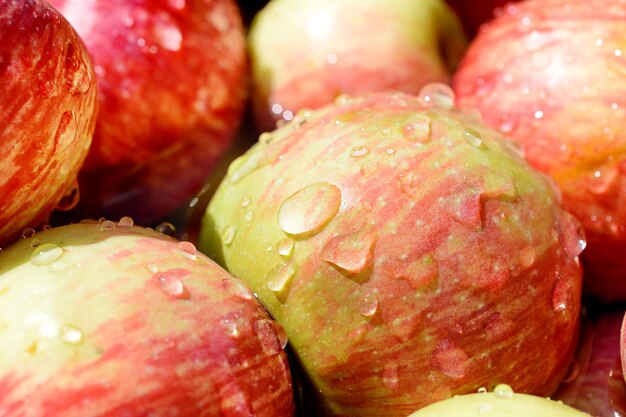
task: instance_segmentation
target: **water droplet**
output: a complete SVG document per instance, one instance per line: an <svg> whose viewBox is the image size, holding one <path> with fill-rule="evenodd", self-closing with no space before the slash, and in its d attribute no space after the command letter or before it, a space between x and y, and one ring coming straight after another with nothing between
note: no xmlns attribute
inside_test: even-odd
<svg viewBox="0 0 626 417"><path fill-rule="evenodd" d="M245 221L247 222L251 222L254 218L254 211L252 210L248 210L245 215L244 218Z"/></svg>
<svg viewBox="0 0 626 417"><path fill-rule="evenodd" d="M376 240L376 236L373 229L369 228L365 228L356 232L333 237L325 244L321 252L322 260L334 267L348 277L352 277L361 273L368 269L372 263Z"/></svg>
<svg viewBox="0 0 626 417"><path fill-rule="evenodd" d="M264 319L260 319L255 322L253 327L259 341L263 350L266 355L275 355L280 353L282 349L278 340L277 339L274 327L272 320Z"/></svg>
<svg viewBox="0 0 626 417"><path fill-rule="evenodd" d="M572 299L571 288L568 280L557 277L552 299L553 305L553 309L555 313L565 313L572 304Z"/></svg>
<svg viewBox="0 0 626 417"><path fill-rule="evenodd" d="M474 147L480 147L482 144L482 138L479 132L476 130L472 128L466 128L466 129L463 134L463 137L465 141L469 144Z"/></svg>
<svg viewBox="0 0 626 417"><path fill-rule="evenodd" d="M432 356L433 365L438 368L441 372L450 377L456 379L463 378L466 373L468 365L468 357L466 352L458 347L451 341L445 341L440 343Z"/></svg>
<svg viewBox="0 0 626 417"><path fill-rule="evenodd" d="M240 279L234 278L226 278L222 280L222 285L225 290L234 295L244 300L252 300L253 296L251 292L244 283Z"/></svg>
<svg viewBox="0 0 626 417"><path fill-rule="evenodd" d="M390 147L388 147L385 149L385 153L388 155L392 155L396 152L394 148Z"/></svg>
<svg viewBox="0 0 626 417"><path fill-rule="evenodd" d="M164 235L172 237L174 236L176 232L176 228L175 227L172 223L166 222L162 222L156 226L155 231Z"/></svg>
<svg viewBox="0 0 626 417"><path fill-rule="evenodd" d="M182 44L183 36L180 30L177 26L173 20L162 25L156 33L158 37L163 48L167 50L175 52L180 50Z"/></svg>
<svg viewBox="0 0 626 417"><path fill-rule="evenodd" d="M133 226L134 222L132 218L128 216L124 216L119 220L118 224L120 227L124 227L129 228Z"/></svg>
<svg viewBox="0 0 626 417"><path fill-rule="evenodd" d="M153 274L155 274L159 272L159 270L157 266L153 263L151 263L146 266L147 270Z"/></svg>
<svg viewBox="0 0 626 417"><path fill-rule="evenodd" d="M480 387L479 389L478 387L477 393L487 393L487 388L485 387Z"/></svg>
<svg viewBox="0 0 626 417"><path fill-rule="evenodd" d="M168 295L174 298L181 299L189 299L189 294L182 281L178 278L176 274L172 274L167 271L154 274L154 278L157 282L162 291Z"/></svg>
<svg viewBox="0 0 626 417"><path fill-rule="evenodd" d="M267 132L263 132L259 137L258 142L264 145L268 145L269 144L273 141L274 137L271 133Z"/></svg>
<svg viewBox="0 0 626 417"><path fill-rule="evenodd" d="M182 241L177 244L178 252L180 254L186 258L192 260L196 260L197 258L197 250L195 246L195 245L190 242L186 241Z"/></svg>
<svg viewBox="0 0 626 417"><path fill-rule="evenodd" d="M223 243L227 246L231 245L234 240L238 227L235 225L229 225L223 230L222 235L222 239Z"/></svg>
<svg viewBox="0 0 626 417"><path fill-rule="evenodd" d="M361 315L365 317L371 317L375 315L378 309L379 304L378 299L373 292L367 292L361 299L359 302L358 310Z"/></svg>
<svg viewBox="0 0 626 417"><path fill-rule="evenodd" d="M274 329L276 333L277 340L281 349L284 350L286 347L288 343L288 337L286 332L280 323L276 322L274 322Z"/></svg>
<svg viewBox="0 0 626 417"><path fill-rule="evenodd" d="M267 283L267 287L272 291L276 293L281 293L285 291L288 287L291 281L295 275L297 271L296 267L293 263L284 261L280 263L268 272L265 278Z"/></svg>
<svg viewBox="0 0 626 417"><path fill-rule="evenodd" d="M584 230L582 224L572 215L566 211L562 211L559 221L559 225L558 228L560 237L564 248L568 256L572 259L580 255L585 248L587 243Z"/></svg>
<svg viewBox="0 0 626 417"><path fill-rule="evenodd" d="M454 107L455 95L451 87L442 83L429 83L420 90L419 99L421 100L425 107L432 107L442 109L451 109Z"/></svg>
<svg viewBox="0 0 626 417"><path fill-rule="evenodd" d="M65 251L60 247L52 243L47 243L37 247L31 255L30 262L34 265L39 266L43 266L48 265L56 261L62 257Z"/></svg>
<svg viewBox="0 0 626 417"><path fill-rule="evenodd" d="M284 232L290 235L303 238L312 236L320 232L335 216L339 210L341 203L341 191L336 186L326 182L318 182L302 189L289 196L281 205L278 212L278 221L281 228Z"/></svg>
<svg viewBox="0 0 626 417"><path fill-rule="evenodd" d="M35 248L39 246L41 242L39 241L41 240L34 238L36 239L32 239L30 244L31 248Z"/></svg>
<svg viewBox="0 0 626 417"><path fill-rule="evenodd" d="M27 239L32 238L35 234L36 233L34 229L32 228L25 228L22 233L22 237L23 239Z"/></svg>
<svg viewBox="0 0 626 417"><path fill-rule="evenodd" d="M69 211L75 208L79 202L80 198L80 192L78 182L74 181L73 183L56 205L54 210L63 211Z"/></svg>
<svg viewBox="0 0 626 417"><path fill-rule="evenodd" d="M43 231L47 231L52 229L52 226L48 224L44 225L42 229Z"/></svg>
<svg viewBox="0 0 626 417"><path fill-rule="evenodd" d="M251 203L251 198L246 196L241 200L241 207L244 208L248 207Z"/></svg>
<svg viewBox="0 0 626 417"><path fill-rule="evenodd" d="M535 263L536 257L535 249L531 246L528 246L519 251L519 257L521 265L525 268L529 268L530 267Z"/></svg>
<svg viewBox="0 0 626 417"><path fill-rule="evenodd" d="M353 157L362 157L368 154L369 151L367 147L363 146L354 146L350 152L350 156Z"/></svg>
<svg viewBox="0 0 626 417"><path fill-rule="evenodd" d="M397 390L399 385L399 379L398 366L395 364L386 364L383 370L382 381L385 386L393 390Z"/></svg>
<svg viewBox="0 0 626 417"><path fill-rule="evenodd" d="M294 249L294 241L288 238L285 238L281 240L276 244L277 251L282 258L288 259L292 256Z"/></svg>
<svg viewBox="0 0 626 417"><path fill-rule="evenodd" d="M235 337L239 336L239 330L236 321L229 319L225 319L221 321L222 328L223 327L226 331L228 336Z"/></svg>
<svg viewBox="0 0 626 417"><path fill-rule="evenodd" d="M411 122L405 125L402 129L402 133L404 138L408 140L425 144L429 142L431 137L431 120L428 116L421 114L417 114L412 118Z"/></svg>
<svg viewBox="0 0 626 417"><path fill-rule="evenodd" d="M62 341L67 344L74 345L80 344L83 340L83 334L81 330L75 327L71 326L63 326L61 330L61 334L60 336Z"/></svg>
<svg viewBox="0 0 626 417"><path fill-rule="evenodd" d="M494 393L497 398L506 399L510 399L514 397L514 392L512 388L508 385L506 384L498 384L494 389Z"/></svg>
<svg viewBox="0 0 626 417"><path fill-rule="evenodd" d="M115 230L116 226L114 222L109 220L104 220L100 225L100 230L103 231L111 231Z"/></svg>

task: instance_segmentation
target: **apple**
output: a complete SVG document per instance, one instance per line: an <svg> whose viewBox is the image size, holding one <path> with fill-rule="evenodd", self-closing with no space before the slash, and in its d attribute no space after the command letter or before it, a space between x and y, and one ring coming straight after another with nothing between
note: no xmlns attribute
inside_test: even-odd
<svg viewBox="0 0 626 417"><path fill-rule="evenodd" d="M453 69L465 47L465 38L459 21L443 0L424 0L413 2L401 0L272 0L256 16L252 23L248 37L252 78L252 98L255 117L259 131L274 130L277 121L288 121L300 110L320 107L333 101L338 95L394 89L417 94L426 83L433 81L448 82Z"/></svg>
<svg viewBox="0 0 626 417"><path fill-rule="evenodd" d="M280 417L294 415L292 385L284 347L287 341L281 327L269 317L246 286L196 250L190 242L182 242L148 229L134 226L129 218L122 218L119 223L93 221L50 229L6 248L0 256L0 346L0 415L11 416L80 417L89 416L223 416L227 417L254 416Z"/></svg>
<svg viewBox="0 0 626 417"><path fill-rule="evenodd" d="M78 172L87 154L94 130L96 107L96 92L94 71L83 43L67 21L44 1L35 0L0 1L0 104L0 194L3 198L0 207L0 246L7 244L21 234L25 228L37 227L45 222L54 208L66 209L71 207L77 198L76 183Z"/></svg>
<svg viewBox="0 0 626 417"><path fill-rule="evenodd" d="M94 62L99 93L100 110L93 145L81 174L81 204L77 212L79 216L118 218L126 214L143 224L152 223L168 214L198 191L220 157L225 151L238 127L246 95L246 70L245 41L240 14L234 0L178 0L151 2L140 0L51 0L52 4L60 10L74 26L85 42Z"/></svg>
<svg viewBox="0 0 626 417"><path fill-rule="evenodd" d="M498 133L484 127L474 116L451 108L454 99L448 86L436 84L426 86L418 97L402 93L381 93L339 98L336 104L297 115L291 123L261 136L259 142L231 165L227 176L211 200L202 223L199 248L250 285L273 317L283 325L293 349L320 397L321 415L404 416L432 402L506 381L517 391L545 395L552 394L566 373L575 348L580 310L581 269L577 258L585 243L576 219L559 208L557 196L544 176L534 171Z"/></svg>
<svg viewBox="0 0 626 417"><path fill-rule="evenodd" d="M510 3L511 7L515 7L516 0L445 0L457 13L469 37L473 38L479 30L482 24L489 21L499 14L503 13L503 8Z"/></svg>
<svg viewBox="0 0 626 417"><path fill-rule="evenodd" d="M486 415L492 417L590 417L590 415L563 404L563 403L540 397L516 393L506 384L501 384L495 388L493 392L488 393L484 392L459 396L431 405L412 414L408 417L477 417Z"/></svg>
<svg viewBox="0 0 626 417"><path fill-rule="evenodd" d="M486 124L500 130L521 143L529 161L534 167L550 175L562 190L564 207L581 221L586 231L589 246L582 258L586 272L585 288L589 293L610 300L626 300L626 282L623 272L626 267L626 115L626 57L622 57L626 28L626 1L608 2L598 0L547 0L523 2L512 8L486 26L472 43L460 66L453 83L459 106L478 109L483 115Z"/></svg>

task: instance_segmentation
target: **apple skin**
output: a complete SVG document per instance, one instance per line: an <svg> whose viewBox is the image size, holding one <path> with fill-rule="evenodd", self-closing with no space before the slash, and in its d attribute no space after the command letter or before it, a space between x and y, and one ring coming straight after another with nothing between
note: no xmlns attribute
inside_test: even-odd
<svg viewBox="0 0 626 417"><path fill-rule="evenodd" d="M0 2L0 105L0 194L3 198L0 208L0 247L15 239L26 227L36 227L44 223L54 208L69 208L73 201L63 201L64 195L75 196L76 178L87 154L93 135L97 102L94 71L83 43L67 21L46 2L37 0L21 0Z"/></svg>
<svg viewBox="0 0 626 417"><path fill-rule="evenodd" d="M626 386L621 368L620 353L620 329L624 315L623 312L604 312L592 319L583 320L582 334L575 360L568 375L553 398L585 412L595 417L617 417L626 416Z"/></svg>
<svg viewBox="0 0 626 417"><path fill-rule="evenodd" d="M626 35L626 1L605 2L596 0L548 0L522 2L487 25L472 43L460 66L453 83L459 106L476 108L481 112L487 125L501 130L521 144L530 163L536 168L551 176L562 190L564 207L581 221L586 231L589 246L582 258L586 273L585 288L591 294L609 300L626 300L626 280L622 274L626 265L626 137L626 84L624 80L626 62L620 55Z"/></svg>
<svg viewBox="0 0 626 417"><path fill-rule="evenodd" d="M463 395L437 403L411 414L409 417L480 417L486 415L493 417L590 417L590 415L562 403L545 398L517 393L501 388L494 392Z"/></svg>
<svg viewBox="0 0 626 417"><path fill-rule="evenodd" d="M451 72L460 58L466 43L462 28L456 16L442 0L425 0L414 2L397 0L272 0L256 16L252 23L248 36L252 78L252 100L255 117L259 131L274 130L277 121L288 120L301 109L318 107L330 103L340 94L354 95L359 93L386 90L399 90L417 94L426 83L436 81L449 82Z"/></svg>
<svg viewBox="0 0 626 417"><path fill-rule="evenodd" d="M25 239L7 248L0 256L0 307L2 311L0 341L4 349L0 362L0 414L16 417L45 416L49 417L177 416L183 417L214 416L293 416L293 394L286 354L282 349L286 340L280 326L271 320L246 286L203 255L196 253L192 244L176 240L148 229L125 225L122 219L119 223L94 221L55 228L35 235L36 241Z"/></svg>
<svg viewBox="0 0 626 417"><path fill-rule="evenodd" d="M283 325L296 355L320 395L321 415L350 416L404 416L434 401L506 381L517 390L550 396L567 370L577 339L582 272L577 257L583 244L576 219L561 210L547 180L528 166L495 131L484 128L473 116L442 108L454 98L445 96L445 85L430 85L422 91L421 98L401 93L379 93L356 98L342 97L322 110L297 115L293 122L260 137L260 141L234 163L208 206L201 229L199 248L249 284L273 317Z"/></svg>
<svg viewBox="0 0 626 417"><path fill-rule="evenodd" d="M247 67L244 36L241 19L236 3L231 0L181 0L163 1L127 0L51 0L52 4L66 16L84 40L93 59L99 91L100 110L93 145L81 174L82 203L78 211L81 216L118 218L127 215L144 224L152 223L168 214L198 191L219 158L227 148L239 124L246 97Z"/></svg>

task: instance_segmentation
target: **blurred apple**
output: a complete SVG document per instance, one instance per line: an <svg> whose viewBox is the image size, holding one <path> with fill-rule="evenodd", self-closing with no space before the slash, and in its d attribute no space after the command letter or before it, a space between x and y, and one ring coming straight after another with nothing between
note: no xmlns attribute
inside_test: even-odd
<svg viewBox="0 0 626 417"><path fill-rule="evenodd" d="M411 2L404 0L272 0L257 15L251 26L248 40L252 70L253 105L258 127L264 131L273 129L279 120L291 120L300 109L316 108L333 101L338 95L394 89L417 94L426 83L433 81L449 82L450 73L460 58L465 46L463 31L455 15L442 0L424 0Z"/></svg>
<svg viewBox="0 0 626 417"><path fill-rule="evenodd" d="M555 395L555 400L560 400L595 417L626 417L626 385L624 380L620 358L620 329L624 315L623 311L618 313L612 312L601 313L599 316L584 322L580 345L568 376Z"/></svg>
<svg viewBox="0 0 626 417"><path fill-rule="evenodd" d="M0 346L0 414L4 416L84 417L89 416L173 416L184 417L213 416L236 417L245 416L290 417L294 414L292 386L284 348L286 339L281 327L270 318L244 284L195 250L190 242L182 242L150 230L133 226L131 219L123 218L118 224L110 221L81 223L48 230L7 248L0 255Z"/></svg>
<svg viewBox="0 0 626 417"><path fill-rule="evenodd" d="M127 214L142 223L152 222L167 214L197 192L219 158L226 149L239 124L245 98L246 86L245 42L240 15L234 0L51 0L52 4L66 16L84 40L94 61L100 97L100 110L93 145L80 180L82 198L79 213L89 217L105 216L117 218Z"/></svg>
<svg viewBox="0 0 626 417"><path fill-rule="evenodd" d="M581 220L587 233L589 246L582 258L586 268L585 286L589 292L607 299L626 300L626 132L626 1L580 0L525 1L507 9L502 16L488 24L471 45L454 79L459 106L474 107L481 111L487 124L500 130L521 143L531 164L551 176L562 190L564 207Z"/></svg>
<svg viewBox="0 0 626 417"><path fill-rule="evenodd" d="M2 199L0 206L0 247L19 236L26 227L35 227L45 222L54 208L69 209L77 198L76 176L87 154L94 130L96 107L95 76L84 45L67 21L43 0L0 0L0 156L0 195Z"/></svg>
<svg viewBox="0 0 626 417"><path fill-rule="evenodd" d="M404 416L432 402L506 381L518 391L552 395L568 368L576 345L580 307L581 271L577 257L585 244L574 218L559 208L556 196L544 176L534 171L497 132L484 128L474 117L450 108L454 100L445 84L427 85L419 97L401 93L377 93L354 98L340 97L337 103L298 117L275 131L261 135L259 143L233 163L210 203L202 224L200 248L250 285L270 313L282 324L290 338L290 344L319 395L320 416Z"/></svg>
<svg viewBox="0 0 626 417"><path fill-rule="evenodd" d="M489 21L499 14L503 12L501 8L510 3L514 3L520 0L445 0L458 14L467 34L471 39L475 36L482 24ZM512 7L516 7L514 4Z"/></svg>

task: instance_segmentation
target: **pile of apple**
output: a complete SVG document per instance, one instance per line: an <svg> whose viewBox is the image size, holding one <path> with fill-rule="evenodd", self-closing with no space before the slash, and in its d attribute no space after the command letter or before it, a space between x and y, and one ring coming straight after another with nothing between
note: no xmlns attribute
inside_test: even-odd
<svg viewBox="0 0 626 417"><path fill-rule="evenodd" d="M626 0L527 0L518 2L451 0L269 0L0 0L0 417L253 417L327 416L356 417L567 416L626 417Z"/></svg>

